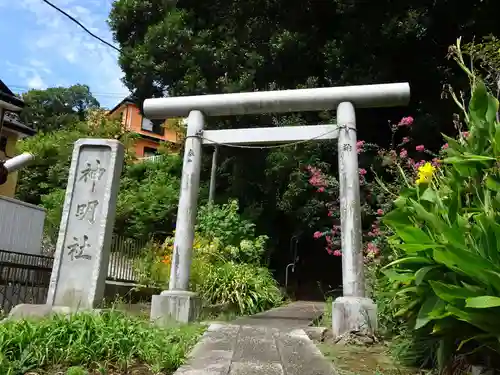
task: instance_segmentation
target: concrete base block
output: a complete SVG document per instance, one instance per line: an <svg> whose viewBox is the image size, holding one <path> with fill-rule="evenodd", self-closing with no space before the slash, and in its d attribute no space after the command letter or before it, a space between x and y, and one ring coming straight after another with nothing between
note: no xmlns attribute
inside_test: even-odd
<svg viewBox="0 0 500 375"><path fill-rule="evenodd" d="M339 297L332 302L332 330L334 339L346 333L353 332L369 335L373 335L377 329L377 308L374 302L370 298L356 297Z"/></svg>
<svg viewBox="0 0 500 375"><path fill-rule="evenodd" d="M187 323L196 320L201 310L201 300L195 293L187 291L164 291L159 295L152 295L150 320L158 324L164 325L171 321L175 321L183 323Z"/></svg>
<svg viewBox="0 0 500 375"><path fill-rule="evenodd" d="M14 307L10 312L7 319L12 320L30 318L41 318L49 316L53 314L60 314L67 315L73 312L69 307L63 306L54 306L46 304L19 304Z"/></svg>

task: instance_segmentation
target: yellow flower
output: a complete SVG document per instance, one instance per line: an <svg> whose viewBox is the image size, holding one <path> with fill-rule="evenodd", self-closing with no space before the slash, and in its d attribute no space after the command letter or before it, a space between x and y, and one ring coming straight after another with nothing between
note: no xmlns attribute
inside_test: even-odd
<svg viewBox="0 0 500 375"><path fill-rule="evenodd" d="M416 181L416 184L427 183L430 181L436 169L431 163L427 162L426 163L418 168L418 177Z"/></svg>

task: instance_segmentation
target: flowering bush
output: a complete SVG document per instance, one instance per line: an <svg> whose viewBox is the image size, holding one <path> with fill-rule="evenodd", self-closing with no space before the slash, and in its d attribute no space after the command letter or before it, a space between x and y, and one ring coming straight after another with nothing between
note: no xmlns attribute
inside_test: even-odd
<svg viewBox="0 0 500 375"><path fill-rule="evenodd" d="M193 259L191 269L190 286L191 290L198 292L206 304L223 306L243 314L252 314L275 306L283 299L278 286L269 270L261 266L261 261L266 248L267 236L256 236L253 223L242 218L238 212L238 202L234 200L224 205L208 205L200 209L197 222L193 247ZM164 288L168 287L170 276L171 261L174 245L174 237L168 237L163 244L152 244L145 250L143 256L136 262L136 268L143 284L154 285Z"/></svg>
<svg viewBox="0 0 500 375"><path fill-rule="evenodd" d="M402 187L415 178L419 171L423 166L422 179L430 168L434 168L440 163L437 155L426 149L424 145L416 145L413 152L408 148L412 141L410 135L414 120L411 116L404 117L396 124L390 124L391 134L391 143L387 149L360 139L355 146L358 154L370 153L374 162L368 169L359 168L361 206L363 222L363 234L365 261L369 262L379 257L381 248L385 246L385 234L380 227L380 219L386 212L392 208L392 202L398 195ZM340 241L340 217L339 184L336 178L327 174L320 168L313 166L307 166L306 169L309 175L309 183L315 190L324 202L325 213L330 219L331 227L316 231L313 235L315 239L324 240L327 253L336 256L341 256ZM420 162L410 157L410 152L420 158ZM427 164L424 158L433 160Z"/></svg>

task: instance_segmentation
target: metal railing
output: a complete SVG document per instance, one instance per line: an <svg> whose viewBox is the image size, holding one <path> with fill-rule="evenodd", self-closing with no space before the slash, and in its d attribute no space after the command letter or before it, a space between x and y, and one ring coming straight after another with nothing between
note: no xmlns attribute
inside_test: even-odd
<svg viewBox="0 0 500 375"><path fill-rule="evenodd" d="M19 304L42 304L46 303L54 257L0 250L0 315L7 313L15 306ZM139 280L136 270L135 263L143 248L147 245L147 241L128 239L114 235L112 241L107 280L121 282L134 283Z"/></svg>
<svg viewBox="0 0 500 375"><path fill-rule="evenodd" d="M147 241L145 240L126 239L118 235L114 235L112 241L110 257L108 269L108 280L127 282L135 282L139 280L134 263L141 253L141 250L147 245Z"/></svg>
<svg viewBox="0 0 500 375"><path fill-rule="evenodd" d="M157 163L162 161L164 157L164 155L152 155L154 156L149 156L140 158L139 160L142 161L149 161Z"/></svg>
<svg viewBox="0 0 500 375"><path fill-rule="evenodd" d="M52 272L53 258L44 256L13 252L0 250L0 313L7 313L15 306L22 303L35 304L45 304L49 287L51 272Z"/></svg>

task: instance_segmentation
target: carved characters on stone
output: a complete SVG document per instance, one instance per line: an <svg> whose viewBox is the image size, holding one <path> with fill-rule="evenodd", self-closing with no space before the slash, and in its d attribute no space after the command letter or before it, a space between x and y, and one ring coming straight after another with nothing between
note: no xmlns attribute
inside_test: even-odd
<svg viewBox="0 0 500 375"><path fill-rule="evenodd" d="M86 249L90 247L91 246L88 242L88 236L84 234L81 238L81 239L77 237L73 237L73 242L69 245L67 247L68 251L68 255L70 256L72 261L76 259L80 259L91 260L92 257L89 255L84 253Z"/></svg>
<svg viewBox="0 0 500 375"><path fill-rule="evenodd" d="M95 192L96 181L100 181L106 170L106 169L102 167L99 159L96 159L95 164L88 161L86 163L86 168L81 171L81 176L78 181L82 181L86 184L89 180L92 184L92 192Z"/></svg>
<svg viewBox="0 0 500 375"><path fill-rule="evenodd" d="M95 223L96 213L96 209L99 203L98 200L93 200L86 203L78 204L77 203L76 211L76 215L77 219L82 220L87 219L91 224Z"/></svg>

